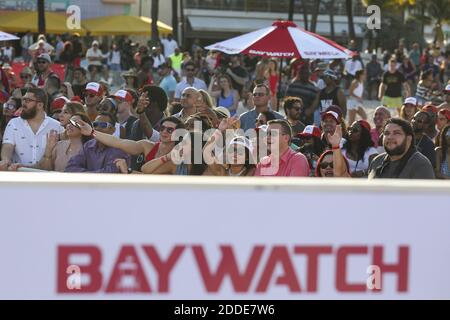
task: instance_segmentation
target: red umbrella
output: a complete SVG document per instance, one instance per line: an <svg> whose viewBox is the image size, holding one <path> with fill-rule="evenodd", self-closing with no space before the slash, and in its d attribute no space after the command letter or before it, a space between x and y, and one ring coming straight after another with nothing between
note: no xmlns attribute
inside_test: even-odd
<svg viewBox="0 0 450 320"><path fill-rule="evenodd" d="M332 41L321 36L303 29L299 27L291 21L283 21L279 20L274 22L271 26L255 31L227 40L210 45L206 49L220 51L229 54L244 54L280 58L326 59L343 59L351 57L352 52Z"/></svg>

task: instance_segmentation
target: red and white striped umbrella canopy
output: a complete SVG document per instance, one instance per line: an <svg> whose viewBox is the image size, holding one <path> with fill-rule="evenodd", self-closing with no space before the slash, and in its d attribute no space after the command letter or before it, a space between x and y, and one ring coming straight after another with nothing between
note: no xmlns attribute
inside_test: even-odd
<svg viewBox="0 0 450 320"><path fill-rule="evenodd" d="M299 27L294 23L290 21L275 21L272 26L255 31L227 40L210 45L206 49L220 51L229 54L244 54L280 58L325 59L345 59L352 56L352 51L345 48L332 41L321 36L303 29Z"/></svg>

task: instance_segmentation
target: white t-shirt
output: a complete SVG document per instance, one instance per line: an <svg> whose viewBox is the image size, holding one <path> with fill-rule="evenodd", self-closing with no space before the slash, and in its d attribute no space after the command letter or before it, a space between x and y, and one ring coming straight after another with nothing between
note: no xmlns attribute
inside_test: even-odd
<svg viewBox="0 0 450 320"><path fill-rule="evenodd" d="M344 147L342 150L342 153L348 162L349 166L349 173L353 173L355 171L367 170L369 167L369 158L373 155L378 153L377 149L373 147L369 147L371 148L367 149L364 155L363 160L356 161L352 160L347 157L347 151Z"/></svg>
<svg viewBox="0 0 450 320"><path fill-rule="evenodd" d="M39 162L44 155L47 142L47 135L51 130L55 130L60 134L63 130L59 122L50 117L46 116L36 134L32 130L27 121L19 117L11 119L6 127L3 139L3 144L11 144L15 146L12 161L15 163L20 163L24 165L33 165Z"/></svg>
<svg viewBox="0 0 450 320"><path fill-rule="evenodd" d="M164 48L164 55L166 58L173 54L175 50L178 46L177 42L173 39L171 40L165 39L161 39L161 43L163 44Z"/></svg>
<svg viewBox="0 0 450 320"><path fill-rule="evenodd" d="M161 54L162 55L152 56L154 60L153 68L157 68L166 61L165 56Z"/></svg>
<svg viewBox="0 0 450 320"><path fill-rule="evenodd" d="M88 62L88 65L92 65L101 66L102 64L101 60L91 61L90 62L88 58L93 57L97 57L103 58L103 55L100 49L98 49L95 52L93 48L89 48L86 53L86 57Z"/></svg>
<svg viewBox="0 0 450 320"><path fill-rule="evenodd" d="M363 69L363 67L360 61L359 60L355 60L351 59L347 61L346 61L344 70L345 70L347 74L354 76L356 72Z"/></svg>

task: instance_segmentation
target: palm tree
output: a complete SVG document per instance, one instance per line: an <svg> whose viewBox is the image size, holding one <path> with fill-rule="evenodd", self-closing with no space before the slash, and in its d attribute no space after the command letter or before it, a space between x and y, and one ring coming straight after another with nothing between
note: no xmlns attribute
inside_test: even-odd
<svg viewBox="0 0 450 320"><path fill-rule="evenodd" d="M38 0L37 6L38 14L38 32L41 34L45 34L46 27L45 20L45 0Z"/></svg>
<svg viewBox="0 0 450 320"><path fill-rule="evenodd" d="M173 37L177 42L179 41L178 36L178 0L172 0L172 23L173 33Z"/></svg>
<svg viewBox="0 0 450 320"><path fill-rule="evenodd" d="M329 17L330 21L330 36L332 40L335 40L335 36L334 21L334 8L335 0L330 0L328 4Z"/></svg>
<svg viewBox="0 0 450 320"><path fill-rule="evenodd" d="M289 21L293 21L294 9L294 0L289 0L289 6L288 15L288 19Z"/></svg>
<svg viewBox="0 0 450 320"><path fill-rule="evenodd" d="M302 0L301 2L303 14L304 24L304 28L305 30L309 30L308 25L308 13L307 6L305 2L306 2L306 0Z"/></svg>
<svg viewBox="0 0 450 320"><path fill-rule="evenodd" d="M314 3L313 12L312 17L310 30L313 32L316 32L317 19L319 12L320 4L320 0L315 0Z"/></svg>
<svg viewBox="0 0 450 320"><path fill-rule="evenodd" d="M353 20L353 5L352 0L346 0L345 5L346 3L346 9L348 21L349 40L354 40L355 38L355 30Z"/></svg>
<svg viewBox="0 0 450 320"><path fill-rule="evenodd" d="M152 18L151 26L151 38L154 46L158 41L159 39L158 29L157 26L158 18L159 4L159 0L152 0L151 9L151 20Z"/></svg>

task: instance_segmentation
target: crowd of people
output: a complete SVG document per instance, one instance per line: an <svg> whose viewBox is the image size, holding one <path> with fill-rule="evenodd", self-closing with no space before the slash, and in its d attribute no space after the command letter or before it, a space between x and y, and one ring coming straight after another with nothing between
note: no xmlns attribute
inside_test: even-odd
<svg viewBox="0 0 450 320"><path fill-rule="evenodd" d="M356 50L349 60L311 61L293 58L285 67L276 59L205 52L196 41L190 50L183 51L170 34L153 47L132 45L126 38L111 44L109 51L96 40L73 35L69 38L57 37L52 46L42 34L35 45L27 33L21 41L22 49L21 59L30 64L20 72L20 81L16 81L9 65L17 58L8 45L1 50L2 66L0 70L0 134L2 138L0 170L18 171L27 168L47 171L140 174L206 175L213 176L275 176L446 179L450 178L450 51L430 46L421 51L415 43L408 52L403 41L393 53L386 52L381 59L375 54L367 64ZM64 80L51 70L54 62L65 64ZM368 119L366 101L379 100L372 119Z"/></svg>

